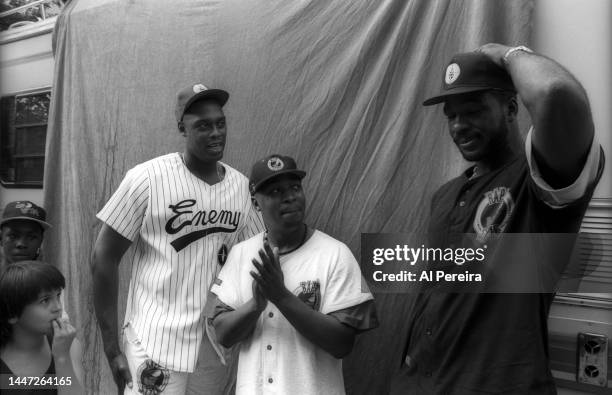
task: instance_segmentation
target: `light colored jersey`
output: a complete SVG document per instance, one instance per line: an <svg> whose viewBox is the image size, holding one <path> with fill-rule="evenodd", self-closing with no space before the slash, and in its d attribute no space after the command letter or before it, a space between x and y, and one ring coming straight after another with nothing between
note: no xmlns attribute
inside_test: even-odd
<svg viewBox="0 0 612 395"><path fill-rule="evenodd" d="M264 227L259 214L252 208L247 177L224 163L226 172L223 180L211 186L195 176L187 168L178 153L172 153L140 164L128 171L123 181L97 217L134 244L125 322L130 324L146 352L156 362L170 370L190 372L194 370L202 337L205 333L203 312L208 288L225 262L230 248L236 243L261 231Z"/></svg>
<svg viewBox="0 0 612 395"><path fill-rule="evenodd" d="M267 306L258 319L252 335L241 343L238 366L236 395L290 394L313 395L319 394L336 395L345 394L342 370L342 362L301 335L272 303L268 302ZM358 263L347 246L322 232L316 231L305 244L295 251L279 257L286 288L311 308L323 314L327 314L361 304L373 298L362 277ZM251 261L253 257L258 259L258 251L263 248L263 233L235 246L230 253L228 260L211 289L223 303L235 310L253 297L251 271L255 270Z"/></svg>

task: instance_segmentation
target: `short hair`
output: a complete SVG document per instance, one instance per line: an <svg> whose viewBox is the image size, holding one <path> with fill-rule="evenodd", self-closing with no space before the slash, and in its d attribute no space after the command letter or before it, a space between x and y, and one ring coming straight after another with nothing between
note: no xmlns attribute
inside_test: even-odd
<svg viewBox="0 0 612 395"><path fill-rule="evenodd" d="M9 340L11 335L12 327L8 320L15 317L20 317L26 306L36 301L41 292L49 291L61 288L65 288L65 279L61 272L54 266L50 264L38 261L24 261L9 264L0 276L0 347L3 347Z"/></svg>

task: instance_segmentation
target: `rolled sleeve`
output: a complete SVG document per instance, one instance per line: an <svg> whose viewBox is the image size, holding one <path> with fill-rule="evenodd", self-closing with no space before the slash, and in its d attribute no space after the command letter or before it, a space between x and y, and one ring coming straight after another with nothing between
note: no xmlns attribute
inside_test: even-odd
<svg viewBox="0 0 612 395"><path fill-rule="evenodd" d="M571 185L559 189L555 189L548 184L543 178L537 163L533 155L532 146L532 140L533 126L529 131L525 143L525 150L531 177L537 189L537 193L542 201L552 208L561 208L578 200L585 196L599 176L601 171L602 151L601 147L594 136L586 161L578 178Z"/></svg>
<svg viewBox="0 0 612 395"><path fill-rule="evenodd" d="M379 325L375 304L372 299L362 303L351 307L335 311L327 314L334 317L342 323L355 329L360 332L366 331L372 329L377 328Z"/></svg>

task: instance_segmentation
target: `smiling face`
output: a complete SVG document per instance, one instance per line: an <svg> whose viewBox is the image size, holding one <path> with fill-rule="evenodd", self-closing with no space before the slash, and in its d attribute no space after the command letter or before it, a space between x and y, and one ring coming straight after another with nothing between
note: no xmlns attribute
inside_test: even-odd
<svg viewBox="0 0 612 395"><path fill-rule="evenodd" d="M181 131L186 139L186 149L188 153L196 157L199 161L208 163L220 160L223 156L226 140L226 120L222 108L217 102L208 100L201 100L192 104L185 113L181 123L182 127Z"/></svg>
<svg viewBox="0 0 612 395"><path fill-rule="evenodd" d="M4 224L1 231L1 237L3 252L8 262L16 262L28 260L34 260L38 256L38 252L43 240L43 230L40 224L33 221L20 219L10 221Z"/></svg>
<svg viewBox="0 0 612 395"><path fill-rule="evenodd" d="M508 116L514 116L513 101L505 96L497 95L489 91L483 91L450 96L446 100L444 106L444 112L447 118L450 135L463 157L467 160L473 162L484 162L495 161L495 157L498 153L507 151L510 144L510 130L506 121Z"/></svg>
<svg viewBox="0 0 612 395"><path fill-rule="evenodd" d="M305 210L305 197L300 178L295 175L287 174L276 177L262 185L255 194L256 203L261 210L265 225L269 231L290 230L302 225L304 220Z"/></svg>
<svg viewBox="0 0 612 395"><path fill-rule="evenodd" d="M21 315L8 321L15 326L13 327L32 334L47 334L52 333L52 322L61 317L62 307L60 299L61 289L58 289L40 292L36 300L30 303L25 306Z"/></svg>

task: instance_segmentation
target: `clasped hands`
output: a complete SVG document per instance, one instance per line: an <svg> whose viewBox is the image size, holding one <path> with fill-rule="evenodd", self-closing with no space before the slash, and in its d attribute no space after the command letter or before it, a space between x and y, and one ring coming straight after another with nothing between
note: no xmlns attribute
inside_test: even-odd
<svg viewBox="0 0 612 395"><path fill-rule="evenodd" d="M268 301L276 305L282 300L291 294L284 285L284 276L280 265L278 248L272 248L266 240L263 249L259 249L259 255L261 262L254 258L252 260L252 264L256 270L249 271L253 279L253 299L256 310L263 311L266 306Z"/></svg>

